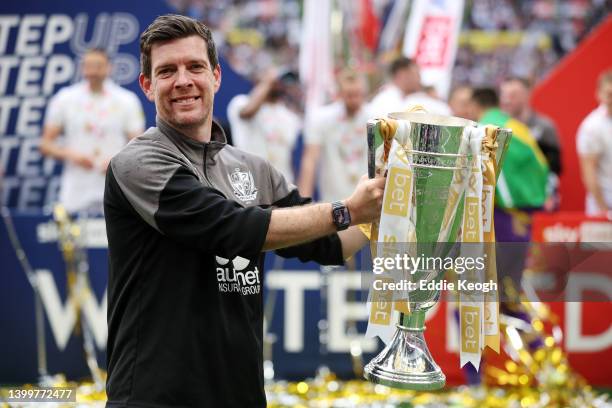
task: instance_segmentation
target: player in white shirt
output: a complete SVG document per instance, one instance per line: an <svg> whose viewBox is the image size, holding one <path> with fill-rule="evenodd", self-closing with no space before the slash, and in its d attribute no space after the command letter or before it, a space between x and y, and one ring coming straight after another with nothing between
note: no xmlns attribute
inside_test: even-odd
<svg viewBox="0 0 612 408"><path fill-rule="evenodd" d="M59 200L70 213L84 211L101 212L102 208L106 168L111 158L131 139L142 133L144 129L144 116L141 103L136 94L113 83L108 77L111 71L111 64L108 56L104 50L92 49L83 54L82 69L84 80L62 89L51 99L47 108L40 148L42 154L63 161L64 165L60 187Z"/></svg>
<svg viewBox="0 0 612 408"><path fill-rule="evenodd" d="M287 107L283 99L284 88L275 70L269 70L260 80L249 95L238 95L233 98L228 105L227 112L232 134L233 143L238 148L255 154L267 160L286 177L288 181L293 182L292 151L301 130L301 120L299 116Z"/></svg>
<svg viewBox="0 0 612 408"><path fill-rule="evenodd" d="M583 182L587 190L586 205L586 214L594 216L612 216L612 70L608 70L599 77L597 95L600 105L585 118L578 129L577 138L577 149L580 159Z"/></svg>
<svg viewBox="0 0 612 408"><path fill-rule="evenodd" d="M325 202L338 200L354 189L362 175L367 174L367 142L366 127L368 119L373 118L365 104L367 89L365 79L353 72L347 71L341 74L339 78L339 100L323 107L314 114L305 131L305 147L303 155L298 186L300 193L304 196L313 196L315 183L318 167L318 181L320 200Z"/></svg>
<svg viewBox="0 0 612 408"><path fill-rule="evenodd" d="M401 57L392 62L390 69L390 83L386 84L371 102L371 108L373 113L378 117L386 117L388 113L406 111L416 106L420 106L430 113L445 115L451 115L450 107L440 100L433 98L426 93L422 89L419 67L413 60L405 57Z"/></svg>

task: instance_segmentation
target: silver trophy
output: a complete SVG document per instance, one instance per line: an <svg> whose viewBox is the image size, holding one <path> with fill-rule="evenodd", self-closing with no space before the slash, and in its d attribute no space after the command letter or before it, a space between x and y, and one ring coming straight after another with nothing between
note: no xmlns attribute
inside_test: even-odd
<svg viewBox="0 0 612 408"><path fill-rule="evenodd" d="M452 197L458 181L467 176L472 158L468 148L470 135L476 127L476 123L465 119L424 113L395 113L388 115L392 120L409 122L405 128L409 130L408 134L401 135L395 134L396 140L403 146L407 145L406 141L396 139L410 137L412 150L406 153L412 155L412 165L415 179L412 199L416 214L416 241L403 244L414 247L410 252L429 257L445 257L455 250L463 214L463 202L460 197ZM382 352L366 365L363 375L370 381L396 388L419 390L435 390L445 386L445 376L430 354L423 334L426 313L440 298L440 290L414 290L407 293L407 302L410 313L400 313L396 332ZM373 177L382 171L384 159L388 154L389 142L383 135L382 127L385 120L376 119L368 122L369 176ZM436 281L443 277L445 270L420 268L406 276L413 281ZM495 157L499 169L504 154L511 137L510 131L501 129L497 131L497 153Z"/></svg>

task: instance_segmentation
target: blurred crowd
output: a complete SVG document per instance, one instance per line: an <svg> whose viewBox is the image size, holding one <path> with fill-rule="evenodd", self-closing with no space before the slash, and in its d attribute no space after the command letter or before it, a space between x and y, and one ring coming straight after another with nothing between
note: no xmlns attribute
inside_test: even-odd
<svg viewBox="0 0 612 408"><path fill-rule="evenodd" d="M483 124L512 129L513 137L507 150L495 193L496 239L501 242L530 242L532 215L538 211L557 211L560 205L559 182L562 170L561 145L555 124L530 106L532 83L529 79L515 76L504 77L498 87L476 87L465 85L454 87L447 102L422 86L419 66L411 59L400 57L390 64L385 84L376 92L369 94L365 77L354 71L345 70L337 77L338 93L335 100L311 113L306 120L287 103L289 85L272 70L263 76L249 95L238 95L230 102L228 115L236 146L263 156L283 173L288 180L295 180L302 195L329 201L342 199L356 186L360 175L367 172L367 150L364 140L368 118L385 117L388 113L418 109L442 115L452 115ZM595 91L600 105L582 123L576 136L582 179L587 190L586 215L611 218L612 212L612 129L612 69L601 74ZM291 163L292 152L301 132L304 137L304 146L297 175L297 163Z"/></svg>
<svg viewBox="0 0 612 408"><path fill-rule="evenodd" d="M572 50L612 9L612 1L604 0L467 0L462 33L452 81L456 84L469 82L475 85L498 84L507 76L519 76L539 81L567 52Z"/></svg>
<svg viewBox="0 0 612 408"><path fill-rule="evenodd" d="M554 123L529 108L530 90L550 69L600 22L612 8L612 0L467 0L457 56L452 76L452 94L441 99L432 88L421 85L418 67L409 60L373 54L367 68L359 57L335 61L339 87L335 98L305 119L303 109L303 97L297 80L300 24L303 2L298 0L226 1L213 5L201 0L183 1L180 11L202 19L213 27L222 53L235 70L253 80L255 85L250 95L239 95L229 104L228 117L235 144L251 151L257 151L273 163L306 194L332 201L329 191L342 189L330 186L329 180L344 171L352 175L338 184L356 182L356 174L366 171L365 152L352 140L364 138L366 118L416 105L425 106L428 111L446 115L451 114L481 122L492 108L500 111L500 125L518 123L525 127L524 135L537 172L543 163L546 169L532 191L515 193L539 198L521 203L522 198L511 199L508 208L526 210L526 214L535 209L555 210L559 207L558 182L561 171L560 145ZM395 0L377 0L372 3L383 27ZM347 19L346 5L340 0L334 7ZM231 11L224 14L214 11L221 7ZM303 153L301 157L295 157L295 151ZM295 148L301 141L304 149ZM322 131L330 135L323 138ZM372 75L372 63L376 66Z"/></svg>
<svg viewBox="0 0 612 408"><path fill-rule="evenodd" d="M179 13L204 21L211 29L220 54L227 60L235 71L249 78L253 79L258 72L272 65L296 69L301 25L301 0L260 0L256 1L236 0L168 0L168 3Z"/></svg>
<svg viewBox="0 0 612 408"><path fill-rule="evenodd" d="M363 142L368 119L419 106L431 113L459 116L473 121L511 128L523 145L524 157L517 153L518 171L508 171L506 196L495 200L513 211L554 210L559 207L558 182L561 171L560 144L554 123L532 111L529 103L532 86L607 14L612 4L611 0L467 0L459 49L453 74L452 91L448 98L437 95L435 89L422 83L419 68L413 60L397 55L393 58L371 55L370 65L376 65L375 73L357 63L336 61L336 88L334 97L327 104L305 114L303 93L297 72L303 0L167 0L176 12L202 20L211 27L219 52L235 70L252 80L254 85L249 94L234 96L227 108L228 134L236 146L266 158L305 194L331 201L343 198L356 184L360 175L367 173L367 150ZM595 185L593 173L600 171L602 153L584 149L586 156L598 156L586 174L585 184L590 192ZM383 26L389 9L399 0L376 0L371 3ZM79 164L75 154L49 148L42 153ZM597 204L593 213L606 212L607 191L595 191ZM347 0L338 0L336 13L346 13ZM522 190L530 183L513 180L518 174L534 183L527 192ZM596 128L607 127L605 113ZM102 115L107 111L101 107L89 116ZM607 95L601 90L600 103L605 106ZM47 117L47 131L56 122ZM52 131L47 138L52 141L56 135ZM99 83L106 79L103 70ZM599 138L590 134L589 141ZM92 146L94 157L99 152Z"/></svg>
<svg viewBox="0 0 612 408"><path fill-rule="evenodd" d="M369 92L365 76L355 71L343 70L337 77L338 92L334 101L311 112L306 119L286 102L296 97L288 92L292 87L278 72L271 70L261 77L249 95L236 95L229 105L228 114L234 145L265 157L290 180L295 180L302 194L328 201L342 199L357 183L359 176L367 172L367 150L364 140L368 118L385 116L391 112L405 111L417 108L430 113L458 116L476 122L512 129L515 136L510 143L500 178L503 188L498 189L496 221L501 239L505 241L530 241L530 213L542 209L553 211L559 206L558 182L561 171L561 147L554 122L532 110L529 103L532 83L529 79L509 76L503 79L499 87L477 87L462 85L453 89L448 100L439 98L422 85L419 67L412 59L400 56L388 66L385 83L377 90ZM291 162L291 154L300 133L303 134L304 147L297 174L298 164Z"/></svg>
<svg viewBox="0 0 612 408"><path fill-rule="evenodd" d="M612 0L466 0L462 33L453 78L455 84L469 82L475 85L499 84L508 75L528 77L532 80L538 80L597 25L612 8ZM271 65L279 66L289 70L297 70L303 0L258 0L254 1L236 0L167 0L177 12L202 20L212 28L220 51L236 71L252 79L260 71ZM372 3L382 29L395 2L404 0L377 0ZM352 18L346 11L347 7L339 0L333 4L345 14L344 18ZM384 70L385 61L379 68Z"/></svg>

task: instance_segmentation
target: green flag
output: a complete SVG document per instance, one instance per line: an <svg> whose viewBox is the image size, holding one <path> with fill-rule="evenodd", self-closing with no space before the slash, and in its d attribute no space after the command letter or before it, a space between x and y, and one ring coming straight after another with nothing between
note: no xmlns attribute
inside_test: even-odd
<svg viewBox="0 0 612 408"><path fill-rule="evenodd" d="M549 169L546 159L529 130L527 126L498 109L494 108L486 111L479 123L489 124L511 129L513 133L502 167L502 171L497 184L495 202L499 208L535 208L543 206L547 196L546 189Z"/></svg>

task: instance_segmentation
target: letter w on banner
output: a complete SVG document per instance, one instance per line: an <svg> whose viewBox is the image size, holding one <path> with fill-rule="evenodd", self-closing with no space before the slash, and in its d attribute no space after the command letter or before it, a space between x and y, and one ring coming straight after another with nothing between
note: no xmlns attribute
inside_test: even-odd
<svg viewBox="0 0 612 408"><path fill-rule="evenodd" d="M464 0L413 0L409 19L405 35L402 53L415 60L421 69L422 82L426 85L434 85L440 97L447 97L450 88L452 68L455 60L464 7Z"/></svg>

